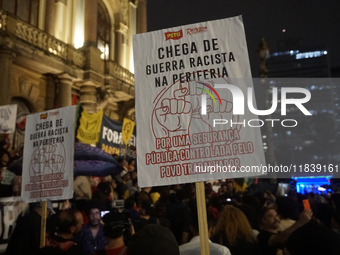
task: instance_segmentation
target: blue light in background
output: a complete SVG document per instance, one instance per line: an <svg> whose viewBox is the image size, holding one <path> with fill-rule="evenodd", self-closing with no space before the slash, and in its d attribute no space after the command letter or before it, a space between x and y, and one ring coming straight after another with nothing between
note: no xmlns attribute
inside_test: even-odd
<svg viewBox="0 0 340 255"><path fill-rule="evenodd" d="M325 185L329 185L330 184L330 180L333 176L308 176L306 177L293 177L292 179L296 180L296 191L301 194L311 193L312 192L316 194L324 194L331 191L330 190L329 188L328 190L321 186Z"/></svg>

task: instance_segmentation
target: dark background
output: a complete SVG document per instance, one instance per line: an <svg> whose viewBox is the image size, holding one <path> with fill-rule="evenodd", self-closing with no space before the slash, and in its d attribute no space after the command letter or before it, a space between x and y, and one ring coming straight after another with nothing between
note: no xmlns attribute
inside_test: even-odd
<svg viewBox="0 0 340 255"><path fill-rule="evenodd" d="M256 1L249 0L148 0L148 31L156 30L199 22L225 18L242 15L245 29L252 72L253 77L259 77L259 62L257 54L257 49L261 38L263 37L267 40L268 46L271 52L277 50L278 42L287 39L291 39L299 41L301 46L308 48L320 47L328 51L329 61L332 73L339 73L340 61L340 1L332 0L263 0ZM281 32L284 28L287 32Z"/></svg>

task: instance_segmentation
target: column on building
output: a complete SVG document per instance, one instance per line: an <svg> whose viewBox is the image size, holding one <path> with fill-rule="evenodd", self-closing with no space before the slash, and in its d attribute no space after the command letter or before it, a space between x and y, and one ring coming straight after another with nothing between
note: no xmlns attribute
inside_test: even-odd
<svg viewBox="0 0 340 255"><path fill-rule="evenodd" d="M95 113L97 110L97 98L96 85L91 81L86 81L80 85L80 102L84 110L89 113Z"/></svg>
<svg viewBox="0 0 340 255"><path fill-rule="evenodd" d="M55 16L53 21L54 23L54 36L60 40L65 41L65 39L67 36L65 32L66 24L65 24L67 21L67 11L66 4L67 4L66 0L56 0L55 3L55 10L54 8Z"/></svg>
<svg viewBox="0 0 340 255"><path fill-rule="evenodd" d="M115 34L116 41L115 44L115 55L116 59L115 59L118 64L125 68L129 68L127 66L127 53L128 47L127 43L128 37L128 27L122 23L120 22L118 26L116 27Z"/></svg>
<svg viewBox="0 0 340 255"><path fill-rule="evenodd" d="M13 53L6 49L1 49L0 47L0 78L1 76L0 83L0 105L6 105L11 103L11 74L13 59Z"/></svg>
<svg viewBox="0 0 340 255"><path fill-rule="evenodd" d="M137 14L137 33L142 33L147 32L147 0L140 0L138 1Z"/></svg>
<svg viewBox="0 0 340 255"><path fill-rule="evenodd" d="M66 73L62 73L64 74L58 75L59 84L59 88L57 96L57 104L59 107L63 107L72 105L72 77Z"/></svg>
<svg viewBox="0 0 340 255"><path fill-rule="evenodd" d="M90 46L97 47L96 43L97 41L97 16L98 0L86 0L85 5L85 16L84 14L85 20L85 32L84 36L85 42L85 46Z"/></svg>
<svg viewBox="0 0 340 255"><path fill-rule="evenodd" d="M45 31L49 34L53 36L54 36L54 32L55 16L55 0L47 0L46 3L46 12L45 27Z"/></svg>

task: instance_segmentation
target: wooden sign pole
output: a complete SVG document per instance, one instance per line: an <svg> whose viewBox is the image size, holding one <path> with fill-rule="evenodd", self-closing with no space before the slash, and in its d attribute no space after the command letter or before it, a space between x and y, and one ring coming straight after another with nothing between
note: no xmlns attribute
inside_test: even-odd
<svg viewBox="0 0 340 255"><path fill-rule="evenodd" d="M198 215L199 233L200 243L201 255L210 255L209 242L208 226L207 221L206 202L205 195L205 191L204 182L197 182L196 184L195 182L196 189L196 193L197 211Z"/></svg>
<svg viewBox="0 0 340 255"><path fill-rule="evenodd" d="M46 229L47 211L47 201L43 201L42 204L41 224L40 237L40 248L44 247L45 245L46 233Z"/></svg>

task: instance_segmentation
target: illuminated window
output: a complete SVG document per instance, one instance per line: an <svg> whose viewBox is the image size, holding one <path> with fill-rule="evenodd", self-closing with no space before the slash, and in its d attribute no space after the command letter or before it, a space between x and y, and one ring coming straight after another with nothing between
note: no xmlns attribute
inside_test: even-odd
<svg viewBox="0 0 340 255"><path fill-rule="evenodd" d="M19 18L28 23L34 26L38 26L39 8L39 0L0 0L0 8L4 10L15 15Z"/></svg>
<svg viewBox="0 0 340 255"><path fill-rule="evenodd" d="M101 58L104 59L108 59L109 55L110 36L111 26L109 17L108 12L106 8L102 3L98 3L98 7L97 28L97 45L98 49L100 49L102 53Z"/></svg>

